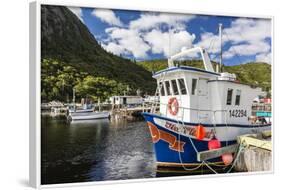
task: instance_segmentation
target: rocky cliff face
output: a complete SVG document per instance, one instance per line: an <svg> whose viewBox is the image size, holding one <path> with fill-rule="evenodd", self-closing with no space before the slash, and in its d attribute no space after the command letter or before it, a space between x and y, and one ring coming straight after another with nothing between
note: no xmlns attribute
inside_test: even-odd
<svg viewBox="0 0 281 190"><path fill-rule="evenodd" d="M75 57L82 55L89 57L88 54L99 53L105 53L99 46L93 35L89 32L86 26L71 12L65 7L59 6L42 6L41 13L41 27L42 57L62 58L68 61ZM83 56L79 58L83 61Z"/></svg>

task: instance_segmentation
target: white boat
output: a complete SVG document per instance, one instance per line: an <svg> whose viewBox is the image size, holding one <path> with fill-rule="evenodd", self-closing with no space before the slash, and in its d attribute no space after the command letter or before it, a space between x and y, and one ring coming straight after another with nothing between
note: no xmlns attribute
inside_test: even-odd
<svg viewBox="0 0 281 190"><path fill-rule="evenodd" d="M109 118L110 114L111 113L107 111L97 112L94 111L90 112L73 112L69 113L69 114L68 118L72 121L81 120L91 120L100 119Z"/></svg>
<svg viewBox="0 0 281 190"><path fill-rule="evenodd" d="M75 103L69 107L68 108L69 113L75 113L73 112L80 113L93 112L94 110L93 105L90 103L86 103L84 99L81 100L81 105L80 107L76 107ZM74 94L73 101L74 103L75 101L75 96ZM72 93L75 94L75 91Z"/></svg>
<svg viewBox="0 0 281 190"><path fill-rule="evenodd" d="M69 109L69 113L76 113L74 112L79 113L83 113L92 112L95 110L92 108L88 108L90 109L79 109L73 110L75 109Z"/></svg>
<svg viewBox="0 0 281 190"><path fill-rule="evenodd" d="M106 111L100 111L101 107L100 106L100 99L98 104L99 106L99 111L94 111L94 107L93 109L91 104L89 104L85 103L83 99L82 104L82 108L78 109L77 108L75 104L75 89L73 89L73 105L74 105L69 111L67 119L72 121L85 120L93 120L109 118L110 116L110 112Z"/></svg>
<svg viewBox="0 0 281 190"><path fill-rule="evenodd" d="M252 112L252 104L254 99L264 92L260 88L256 88L249 85L240 83L236 78L235 74L224 73L214 70L206 50L200 47L184 50L177 54L170 57L168 61L168 68L155 73L153 76L157 81L158 86L155 95L160 97L160 112L142 113L150 130L151 135L155 150L157 165L161 167L181 167L185 169L195 170L209 163L208 166L224 168L225 164L224 155L210 160L203 161L198 160L197 153L203 151L207 151L215 144L218 148L236 143L237 137L244 134L251 134L271 129L271 123L256 123L250 120ZM201 69L187 66L174 66L174 60L193 54L198 52L202 58L205 69ZM234 156L230 154L229 157Z"/></svg>
<svg viewBox="0 0 281 190"><path fill-rule="evenodd" d="M109 125L110 121L108 118L100 118L102 119L86 120L77 120L71 121L70 126L91 126L95 125L96 126L100 126Z"/></svg>

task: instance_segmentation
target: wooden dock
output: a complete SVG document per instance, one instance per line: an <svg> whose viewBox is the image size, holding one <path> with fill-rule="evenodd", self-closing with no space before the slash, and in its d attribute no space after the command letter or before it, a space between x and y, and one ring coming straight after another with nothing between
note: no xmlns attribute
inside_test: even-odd
<svg viewBox="0 0 281 190"><path fill-rule="evenodd" d="M271 135L271 131L267 131L257 134L245 135L238 137L238 143L243 145L244 149L239 156L237 162L235 166L235 170L240 171L271 171L272 169L272 148Z"/></svg>
<svg viewBox="0 0 281 190"><path fill-rule="evenodd" d="M159 109L159 107L155 107L151 105L144 105L144 104L139 106L133 107L129 107L125 106L121 108L117 106L113 106L112 111L112 115L121 118L125 118L132 119L130 118L140 117L142 112L151 112L158 111Z"/></svg>
<svg viewBox="0 0 281 190"><path fill-rule="evenodd" d="M271 135L271 131L265 131L260 133L254 134L250 134L239 136L237 139L237 144L235 144L216 149L199 152L197 154L197 160L202 162L214 158L216 158L225 154L229 154L230 153L234 155L233 167L236 171L240 172L267 171L272 171L272 148Z"/></svg>

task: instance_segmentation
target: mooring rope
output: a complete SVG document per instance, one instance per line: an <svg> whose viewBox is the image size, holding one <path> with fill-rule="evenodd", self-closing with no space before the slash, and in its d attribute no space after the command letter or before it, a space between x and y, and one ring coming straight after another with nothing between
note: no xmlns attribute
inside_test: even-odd
<svg viewBox="0 0 281 190"><path fill-rule="evenodd" d="M238 148L237 154L235 154L235 158L232 162L232 163L226 166L225 165L221 165L209 162L205 160L203 161L197 166L193 168L186 168L182 160L181 152L179 151L178 150L179 159L184 170L191 171L193 171L199 169L202 165L206 165L210 170L216 174L218 174L218 172L214 170L211 166L211 165L219 167L224 167L224 169L230 166L231 165L230 169L224 173L230 173L233 168L238 160L239 157L241 153L244 148L244 145L240 144ZM183 131L184 124L183 117L181 122L177 118L177 123L179 127L178 136L178 141L180 141L181 136L180 138L181 133L183 133L184 129ZM193 141L190 136L187 136L193 148L197 155L199 152ZM180 149L180 144L179 142L178 148ZM183 116L185 114L182 114L182 118ZM227 127L227 124L226 125Z"/></svg>
<svg viewBox="0 0 281 190"><path fill-rule="evenodd" d="M199 165L193 168L187 168L185 167L185 163L183 162L181 153L179 150L178 153L179 160L183 169L187 171L193 171L198 169L204 165L205 165L213 172L217 174L218 174L211 166L211 165L219 167L227 168L230 164L226 166L225 165L221 165L214 163L209 162L205 160L200 163L197 164ZM178 134L178 141L180 142L181 136L184 132L184 119L183 121L184 113L184 109L185 108L181 107L182 109L181 114L181 118L177 118L176 120L179 127ZM241 143L240 145L234 160L232 161L230 169L225 173L229 173L233 168L236 163L241 152L243 148ZM189 140L192 147L196 153L197 155L199 152L192 139L188 134L187 137ZM216 127L215 111L211 111L213 112L213 123L215 136L217 134ZM158 90L158 95L162 94L161 93L161 89L163 85L163 83L164 77L166 73L162 74L163 80L160 80L161 84L161 86L159 83ZM228 126L226 116L227 113L225 111L224 116L224 118L227 129L228 132ZM202 110L196 109L197 113L197 114L198 123L202 123L200 122L199 111L201 111ZM179 94L179 99L181 103L182 103L181 91ZM167 116L167 104L166 106L166 118ZM178 144L178 148L180 151L180 143ZM228 141L226 141L226 145L228 145ZM156 90L155 97L156 97L157 92ZM158 104L161 105L161 104L162 103Z"/></svg>
<svg viewBox="0 0 281 190"><path fill-rule="evenodd" d="M193 171L199 169L204 163L202 162L197 166L193 168L186 168L184 165L183 161L182 160L181 153L182 152L178 151L179 161L180 159L181 164L184 169L184 170L189 171ZM178 141L180 142L180 133L183 133L183 131L181 131L183 128L184 124L183 119L181 125L179 120L177 120L177 121L180 127L181 126L182 126L181 128L179 127L178 137ZM194 144L192 140L191 140L189 136L188 137L189 139L193 147L193 148L196 152L197 153L198 153L197 149ZM180 143L179 143L178 148L180 148Z"/></svg>

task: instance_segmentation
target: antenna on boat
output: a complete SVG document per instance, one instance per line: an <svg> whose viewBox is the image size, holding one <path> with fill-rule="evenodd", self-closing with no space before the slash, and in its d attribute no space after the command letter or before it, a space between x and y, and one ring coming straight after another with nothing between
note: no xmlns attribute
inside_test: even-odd
<svg viewBox="0 0 281 190"><path fill-rule="evenodd" d="M220 53L219 68L219 72L222 72L222 27L223 27L222 23L219 23L219 32L220 46Z"/></svg>
<svg viewBox="0 0 281 190"><path fill-rule="evenodd" d="M171 27L169 24L169 41L168 39L169 42L168 47L169 45L168 50L168 55L169 53L168 58L168 67L174 67L173 59L172 61L171 58Z"/></svg>

